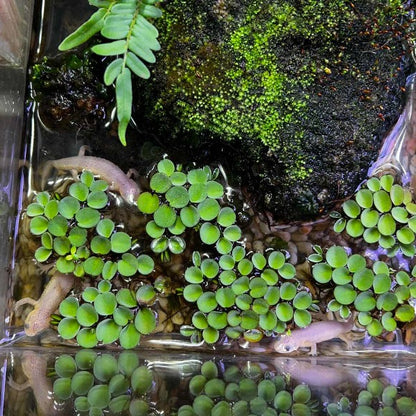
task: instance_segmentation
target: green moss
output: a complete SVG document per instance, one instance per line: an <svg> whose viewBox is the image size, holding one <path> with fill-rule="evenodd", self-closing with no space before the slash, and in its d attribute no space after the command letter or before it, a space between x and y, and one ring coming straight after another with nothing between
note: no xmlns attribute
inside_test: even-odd
<svg viewBox="0 0 416 416"><path fill-rule="evenodd" d="M164 15L159 22L162 53L155 75L148 86L138 85L142 98L136 110L139 124L145 126L170 149L184 149L202 163L218 158L217 151L234 152L233 164L228 169L231 179L237 178L236 183L247 182L251 193L259 193L255 201L270 211L285 215L311 216L323 210L323 205L349 194L364 177L369 164L377 152L377 136L385 126L382 110L389 124L399 110L400 89L405 77L396 69L403 51L402 43L405 26L398 23L403 13L397 1L382 2L360 0L355 2L307 0L271 2L267 0L206 0L171 0L164 5Z"/></svg>

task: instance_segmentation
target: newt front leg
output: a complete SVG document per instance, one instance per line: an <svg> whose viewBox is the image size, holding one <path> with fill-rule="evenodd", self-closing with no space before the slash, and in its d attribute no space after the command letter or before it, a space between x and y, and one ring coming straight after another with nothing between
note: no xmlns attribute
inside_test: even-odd
<svg viewBox="0 0 416 416"><path fill-rule="evenodd" d="M23 298L16 302L15 309L16 309L27 303L35 307L28 315L25 321L24 327L26 335L31 336L37 335L44 330L49 328L51 315L58 309L59 305L73 287L75 279L74 275L55 272L46 286L39 299L35 300L31 298Z"/></svg>

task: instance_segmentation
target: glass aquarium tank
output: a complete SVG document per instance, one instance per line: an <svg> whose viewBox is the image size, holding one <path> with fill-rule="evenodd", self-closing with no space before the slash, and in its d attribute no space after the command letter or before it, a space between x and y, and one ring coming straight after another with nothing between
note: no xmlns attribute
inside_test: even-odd
<svg viewBox="0 0 416 416"><path fill-rule="evenodd" d="M392 1L346 1L194 0L75 0L36 0L32 3L6 0L0 8L0 88L3 161L1 174L2 268L1 306L2 412L6 415L409 415L416 415L415 373L416 271L416 168L414 47L416 38L413 2Z"/></svg>

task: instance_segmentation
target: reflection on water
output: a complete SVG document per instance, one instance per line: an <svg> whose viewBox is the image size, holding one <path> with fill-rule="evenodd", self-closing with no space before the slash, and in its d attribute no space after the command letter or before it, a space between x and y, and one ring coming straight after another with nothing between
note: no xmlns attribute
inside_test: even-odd
<svg viewBox="0 0 416 416"><path fill-rule="evenodd" d="M2 373L4 386L3 415L10 415L121 415L295 415L416 415L415 363L403 354L384 363L373 359L341 362L327 358L300 359L284 358L247 359L230 356L186 355L182 353L159 353L156 358L152 351L111 353L106 351L82 350L38 351L24 350L2 350L1 358L4 363Z"/></svg>

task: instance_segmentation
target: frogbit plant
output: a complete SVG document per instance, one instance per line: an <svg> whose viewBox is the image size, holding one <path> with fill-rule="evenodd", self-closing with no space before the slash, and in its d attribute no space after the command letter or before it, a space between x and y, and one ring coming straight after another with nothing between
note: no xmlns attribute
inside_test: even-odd
<svg viewBox="0 0 416 416"><path fill-rule="evenodd" d="M151 395L156 387L152 370L139 361L138 355L130 351L124 351L116 358L113 354L97 353L91 350L81 350L73 356L68 354L60 355L55 362L54 368L53 397L59 403L64 402L72 397L74 409L77 414L101 415L108 412L115 414L146 415L157 411L152 403Z"/></svg>
<svg viewBox="0 0 416 416"><path fill-rule="evenodd" d="M348 235L354 238L363 238L367 244L377 244L387 251L388 257L393 257L400 251L408 257L413 257L416 253L415 241L416 225L416 205L413 201L411 192L407 188L395 183L392 175L384 175L379 178L373 177L367 180L363 186L353 197L342 204L343 214L335 212L330 215L337 220L334 225L335 232L341 232L345 230Z"/></svg>
<svg viewBox="0 0 416 416"><path fill-rule="evenodd" d="M252 362L245 365L241 368L235 365L227 366L222 375L220 370L224 365L218 366L214 361L206 361L201 365L200 373L193 376L189 383L189 391L193 398L192 404L184 404L178 410L178 416L197 415L261 415L265 416L280 415L316 415L319 411L319 402L313 395L309 386L305 384L299 384L292 386L293 381L289 382L288 378L271 371L265 371L258 365Z"/></svg>
<svg viewBox="0 0 416 416"><path fill-rule="evenodd" d="M243 339L249 342L258 342L265 336L285 332L288 323L292 322L299 327L307 327L313 321L309 310L314 310L312 295L295 279L296 272L293 265L287 262L284 254L279 251L269 251L266 256L260 253L247 253L243 246L236 245L230 253L220 255L218 259L208 258L201 259L199 252L194 253L192 266L188 267L185 272L186 285L183 291L183 296L188 302L195 303L197 308L192 317L192 325L182 326L181 333L188 336L193 340L203 339L208 345L217 342L222 333L230 339Z"/></svg>
<svg viewBox="0 0 416 416"><path fill-rule="evenodd" d="M35 259L41 263L55 263L56 270L64 274L72 273L78 277L86 276L95 278L99 276L110 281L117 273L124 277L129 277L138 272L142 274L149 274L153 270L154 264L152 259L144 254L136 256L131 253L132 245L132 239L127 233L119 230L110 218L105 218L103 212L109 206L108 183L102 180L97 180L91 172L85 171L80 175L79 180L70 185L66 196L51 195L47 192L41 192L36 197L36 201L28 205L26 215L31 218L29 227L32 234L40 237L41 245L35 252Z"/></svg>
<svg viewBox="0 0 416 416"><path fill-rule="evenodd" d="M314 246L315 252L309 256L309 261L313 263L312 272L313 278L323 290L330 288L333 292L333 298L328 304L328 309L334 312L338 311L342 318L347 319L354 310L358 312L358 322L365 327L370 336L379 336L383 330L390 332L395 330L397 326L414 320L415 316L414 306L416 299L416 267L412 270L411 275L405 271L396 271L389 268L386 263L379 261L374 262L372 267L367 267L366 259L362 255L356 254L348 255L345 249L339 246L331 246L324 255L322 247Z"/></svg>
<svg viewBox="0 0 416 416"><path fill-rule="evenodd" d="M51 323L57 326L58 332L63 339L76 339L78 345L88 348L94 347L98 344L109 344L117 341L124 349L133 348L138 345L142 334L148 334L156 328L156 315L151 306L156 296L155 289L143 279L134 290L123 286L114 291L113 282L120 287L120 282L129 281L134 275L147 276L154 271L154 261L149 255L142 253L138 254L133 248L132 238L125 232L120 230L110 218L104 216L105 211L109 206L108 185L104 180L95 179L91 172L84 171L75 182L68 187L68 195L53 195L43 191L35 196L35 201L28 205L26 213L30 218L29 228L33 235L40 237L41 246L35 251L35 258L38 262L52 264L61 274L71 274L86 281L87 286L80 295L70 295L60 303L58 315L53 315Z"/></svg>
<svg viewBox="0 0 416 416"><path fill-rule="evenodd" d="M161 255L162 259L169 260L169 253L176 254L182 253L186 247L184 236L187 229L193 229L198 231L201 242L211 246L215 245L219 252L223 253L231 251L233 243L241 238L242 231L236 224L236 213L229 207L220 207L224 194L224 187L216 180L219 172L216 168L213 172L210 167L191 169L187 173L183 172L181 166L175 166L170 159L163 159L157 165L157 170L152 176L149 183L150 192L142 192L137 201L138 209L144 214L149 215L151 219L146 226L146 232L152 240L151 248L154 253Z"/></svg>
<svg viewBox="0 0 416 416"><path fill-rule="evenodd" d="M64 39L59 46L59 50L64 51L74 48L86 42L93 36L98 33L108 42L94 44L90 49L98 55L106 57L115 57L108 65L104 74L104 83L108 86L115 83L116 99L117 105L118 133L121 144L126 145L126 130L131 118L131 113L133 96L132 79L132 72L138 77L146 79L150 78L150 72L145 63L154 63L156 59L153 52L160 50L160 45L157 39L158 32L151 20L159 18L163 13L154 5L158 0L89 0L90 4L98 8L96 12L74 32Z"/></svg>

